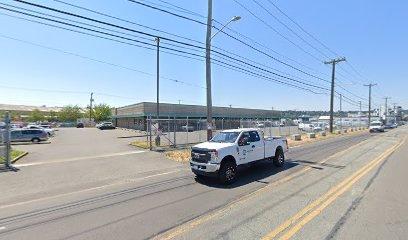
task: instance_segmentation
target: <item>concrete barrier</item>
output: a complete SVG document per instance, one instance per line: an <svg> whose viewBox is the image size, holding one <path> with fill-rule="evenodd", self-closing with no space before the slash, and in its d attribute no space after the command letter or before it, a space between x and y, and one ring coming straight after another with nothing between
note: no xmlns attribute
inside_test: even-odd
<svg viewBox="0 0 408 240"><path fill-rule="evenodd" d="M292 140L296 141L300 141L301 139L301 135L299 134L294 134L291 136Z"/></svg>
<svg viewBox="0 0 408 240"><path fill-rule="evenodd" d="M328 134L324 131L323 131L319 134L323 137L324 137Z"/></svg>
<svg viewBox="0 0 408 240"><path fill-rule="evenodd" d="M316 138L316 134L314 133L308 133L308 137L311 138Z"/></svg>

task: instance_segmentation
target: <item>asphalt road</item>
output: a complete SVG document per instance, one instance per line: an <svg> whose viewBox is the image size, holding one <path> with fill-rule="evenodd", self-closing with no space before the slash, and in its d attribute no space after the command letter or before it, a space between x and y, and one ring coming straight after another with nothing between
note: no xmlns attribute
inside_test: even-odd
<svg viewBox="0 0 408 240"><path fill-rule="evenodd" d="M92 163L84 163L77 161L27 167L21 171L28 179L32 171L53 172L49 174L63 175L78 184L71 185L61 181L55 183L55 188L46 187L39 191L42 181L34 181L32 186L19 185L0 187L1 192L7 193L0 197L0 239L145 239L149 238L168 239L251 239L285 237L301 239L360 238L367 239L401 239L407 236L408 194L403 186L407 179L405 172L408 147L407 143L397 146L407 135L408 129L400 128L384 134L365 134L335 138L295 148L288 154L286 167L281 170L266 162L241 171L239 182L227 187L210 180L197 181L186 166L161 159L150 153L119 157L116 164L102 159L103 165L94 169ZM102 173L116 175L112 178L92 181L101 175L99 168L104 169ZM3 175L0 179L2 183L14 176L18 182L18 175ZM113 174L108 171L112 166ZM151 169L144 170L145 165ZM134 167L136 172L131 174Z"/></svg>

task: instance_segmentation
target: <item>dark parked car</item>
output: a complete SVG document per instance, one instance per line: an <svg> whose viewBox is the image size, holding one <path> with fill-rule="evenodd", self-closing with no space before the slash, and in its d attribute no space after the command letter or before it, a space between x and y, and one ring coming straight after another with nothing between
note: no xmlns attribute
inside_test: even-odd
<svg viewBox="0 0 408 240"><path fill-rule="evenodd" d="M116 127L110 122L105 122L103 123L98 125L97 128L101 130L112 129L116 129Z"/></svg>
<svg viewBox="0 0 408 240"><path fill-rule="evenodd" d="M84 124L82 123L77 123L76 128L84 128Z"/></svg>

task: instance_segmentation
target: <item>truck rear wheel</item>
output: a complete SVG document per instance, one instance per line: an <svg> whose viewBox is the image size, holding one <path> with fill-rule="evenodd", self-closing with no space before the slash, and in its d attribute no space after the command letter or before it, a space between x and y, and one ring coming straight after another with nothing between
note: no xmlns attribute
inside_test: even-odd
<svg viewBox="0 0 408 240"><path fill-rule="evenodd" d="M279 167L283 167L285 162L285 159L283 151L281 149L277 149L275 155L274 159L273 157L273 162L275 166Z"/></svg>
<svg viewBox="0 0 408 240"><path fill-rule="evenodd" d="M237 177L237 167L235 163L231 161L227 161L222 164L220 169L219 172L219 178L222 183L226 184L230 184L236 181Z"/></svg>

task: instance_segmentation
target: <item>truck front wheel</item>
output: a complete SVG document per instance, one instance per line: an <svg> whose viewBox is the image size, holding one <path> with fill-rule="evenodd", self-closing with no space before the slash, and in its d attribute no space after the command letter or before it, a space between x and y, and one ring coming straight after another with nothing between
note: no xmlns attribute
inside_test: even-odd
<svg viewBox="0 0 408 240"><path fill-rule="evenodd" d="M281 149L277 149L275 155L274 159L273 160L274 165L278 167L283 167L285 162L285 159L283 151Z"/></svg>
<svg viewBox="0 0 408 240"><path fill-rule="evenodd" d="M237 177L237 167L235 163L231 161L227 161L222 164L220 169L219 172L219 178L222 183L226 184L230 184L236 181Z"/></svg>

